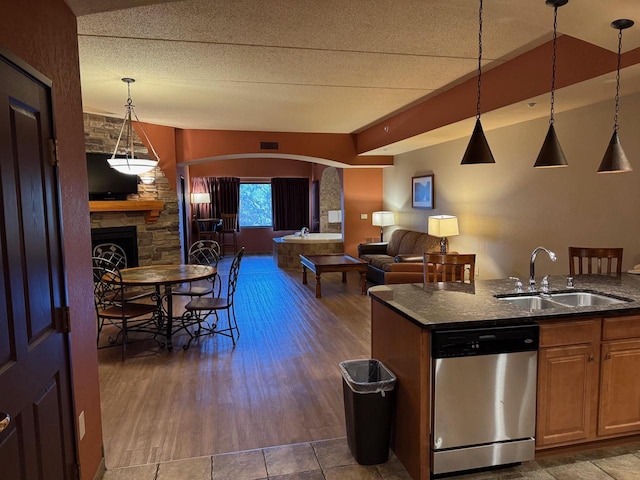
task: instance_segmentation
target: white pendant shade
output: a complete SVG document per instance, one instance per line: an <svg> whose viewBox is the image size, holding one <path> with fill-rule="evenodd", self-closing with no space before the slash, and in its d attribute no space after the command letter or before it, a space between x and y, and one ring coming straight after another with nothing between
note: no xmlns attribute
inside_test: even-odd
<svg viewBox="0 0 640 480"><path fill-rule="evenodd" d="M107 160L111 168L113 168L123 174L138 175L151 171L156 167L158 162L155 160L131 158L121 158L113 157Z"/></svg>
<svg viewBox="0 0 640 480"><path fill-rule="evenodd" d="M112 156L108 161L109 166L121 173L132 175L139 175L153 170L158 164L159 158L137 116L130 94L130 85L136 80L126 77L121 80L127 84L128 90L128 96L125 114L122 126ZM132 124L134 116L135 118L155 158L156 159L143 159L135 158L134 149L134 132ZM120 153L121 156L116 156Z"/></svg>

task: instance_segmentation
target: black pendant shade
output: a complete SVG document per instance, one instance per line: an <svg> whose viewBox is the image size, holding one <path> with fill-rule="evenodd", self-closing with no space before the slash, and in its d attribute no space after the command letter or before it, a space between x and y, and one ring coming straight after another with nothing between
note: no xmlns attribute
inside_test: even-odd
<svg viewBox="0 0 640 480"><path fill-rule="evenodd" d="M495 161L487 141L479 118L477 117L475 127L460 165L496 163Z"/></svg>
<svg viewBox="0 0 640 480"><path fill-rule="evenodd" d="M558 140L553 123L550 126L539 154L533 167L540 168L566 167L568 164Z"/></svg>
<svg viewBox="0 0 640 480"><path fill-rule="evenodd" d="M618 132L618 123L620 88L620 78L622 39L622 31L634 25L634 21L629 19L619 19L611 22L611 27L618 29L618 44L617 67L616 84L615 107L614 124L613 133L606 151L599 167L597 173L621 173L630 172L633 170L629 161L626 156L619 139Z"/></svg>
<svg viewBox="0 0 640 480"><path fill-rule="evenodd" d="M619 173L630 172L633 170L629 161L626 156L619 139L618 132L614 131L597 173Z"/></svg>

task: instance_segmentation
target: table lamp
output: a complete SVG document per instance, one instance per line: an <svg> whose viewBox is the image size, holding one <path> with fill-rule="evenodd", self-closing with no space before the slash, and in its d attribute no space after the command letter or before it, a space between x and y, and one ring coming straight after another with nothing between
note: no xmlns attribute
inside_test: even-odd
<svg viewBox="0 0 640 480"><path fill-rule="evenodd" d="M448 242L447 237L459 235L458 221L456 216L447 215L428 216L428 233L433 236L441 238L440 243L440 253L446 254L448 249Z"/></svg>
<svg viewBox="0 0 640 480"><path fill-rule="evenodd" d="M196 205L197 215L196 213L195 218L200 218L200 209L199 204L207 204L211 203L211 197L209 193L203 192L198 193L191 193L191 204Z"/></svg>
<svg viewBox="0 0 640 480"><path fill-rule="evenodd" d="M372 226L380 226L380 241L383 242L383 228L386 226L390 226L395 224L394 213L390 211L377 211L372 213Z"/></svg>

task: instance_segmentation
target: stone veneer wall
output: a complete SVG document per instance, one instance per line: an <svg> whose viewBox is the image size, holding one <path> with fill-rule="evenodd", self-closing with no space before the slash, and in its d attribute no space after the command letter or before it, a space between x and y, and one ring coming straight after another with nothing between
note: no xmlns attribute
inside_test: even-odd
<svg viewBox="0 0 640 480"><path fill-rule="evenodd" d="M129 195L128 200L160 200L164 202L164 209L155 223L145 223L143 212L94 212L90 214L91 228L99 228L125 226L135 226L137 230L138 254L139 266L154 264L175 264L182 263L180 240L178 199L176 193L159 167L152 172L143 175L149 177L155 176L155 182L149 185L138 183L138 195ZM86 152L112 153L122 125L122 119L84 113L85 142ZM140 139L136 136L134 143L134 147L137 153L148 153Z"/></svg>
<svg viewBox="0 0 640 480"><path fill-rule="evenodd" d="M342 223L328 223L328 210L342 210L342 190L338 173L335 167L329 167L323 171L320 183L320 232L327 233L342 233Z"/></svg>

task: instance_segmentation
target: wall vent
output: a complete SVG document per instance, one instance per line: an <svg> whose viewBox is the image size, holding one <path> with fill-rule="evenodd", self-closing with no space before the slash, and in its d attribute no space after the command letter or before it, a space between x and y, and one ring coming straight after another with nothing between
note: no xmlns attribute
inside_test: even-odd
<svg viewBox="0 0 640 480"><path fill-rule="evenodd" d="M260 149L265 150L278 150L279 146L278 142L260 142Z"/></svg>

